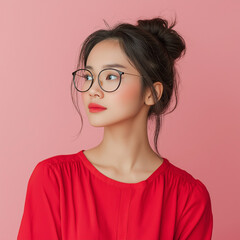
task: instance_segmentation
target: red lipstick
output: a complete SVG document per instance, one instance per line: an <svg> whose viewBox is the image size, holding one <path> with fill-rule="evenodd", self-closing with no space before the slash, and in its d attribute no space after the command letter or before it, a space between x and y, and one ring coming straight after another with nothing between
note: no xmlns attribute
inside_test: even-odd
<svg viewBox="0 0 240 240"><path fill-rule="evenodd" d="M108 109L106 108L105 107L95 103L90 103L88 106L90 112L97 112L102 111Z"/></svg>

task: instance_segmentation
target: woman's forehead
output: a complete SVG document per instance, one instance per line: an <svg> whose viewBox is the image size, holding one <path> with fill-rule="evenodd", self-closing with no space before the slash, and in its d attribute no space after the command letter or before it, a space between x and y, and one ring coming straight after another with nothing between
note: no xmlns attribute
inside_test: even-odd
<svg viewBox="0 0 240 240"><path fill-rule="evenodd" d="M117 39L107 39L100 42L94 46L90 52L85 65L94 67L94 65L104 67L102 66L113 64L117 64L121 65L126 67L124 68L131 68L128 58L126 54L122 49Z"/></svg>

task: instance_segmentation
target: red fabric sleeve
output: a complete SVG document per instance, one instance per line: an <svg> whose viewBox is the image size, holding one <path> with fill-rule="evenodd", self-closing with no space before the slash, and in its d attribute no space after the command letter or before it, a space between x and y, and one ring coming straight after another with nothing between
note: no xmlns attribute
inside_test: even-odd
<svg viewBox="0 0 240 240"><path fill-rule="evenodd" d="M32 173L28 183L27 191L23 215L18 233L17 240L61 240L61 230L60 207L59 192L59 188L56 176L53 171L50 165L43 162L40 162L35 168Z"/></svg>
<svg viewBox="0 0 240 240"><path fill-rule="evenodd" d="M213 220L212 210L210 197L208 192L205 186L201 181L197 180L196 184L193 188L188 198L180 218L175 235L174 239L181 240L210 240L212 236Z"/></svg>

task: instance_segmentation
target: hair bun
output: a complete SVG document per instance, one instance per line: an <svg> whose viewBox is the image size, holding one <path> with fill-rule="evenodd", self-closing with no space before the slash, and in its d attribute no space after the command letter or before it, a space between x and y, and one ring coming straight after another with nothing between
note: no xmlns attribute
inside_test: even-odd
<svg viewBox="0 0 240 240"><path fill-rule="evenodd" d="M168 21L160 18L152 18L154 19L146 20L137 20L138 25L136 26L150 33L154 36L161 42L168 52L168 53L174 60L179 58L180 57L185 54L185 50L186 48L184 39L174 30L172 29L175 25L176 23L176 19L169 27Z"/></svg>

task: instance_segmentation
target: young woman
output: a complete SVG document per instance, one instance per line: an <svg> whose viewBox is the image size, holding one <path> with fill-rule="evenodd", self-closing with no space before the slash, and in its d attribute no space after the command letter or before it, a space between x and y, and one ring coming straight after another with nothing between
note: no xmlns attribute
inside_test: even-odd
<svg viewBox="0 0 240 240"><path fill-rule="evenodd" d="M177 101L177 84L175 63L185 52L185 43L183 39L173 28L176 22L170 25L166 20L159 18L145 20L138 20L137 25L125 24L119 24L115 28L106 30L98 30L87 37L83 44L77 68L73 73L72 88L81 96L90 124L96 127L104 127L104 135L101 143L92 149L82 150L73 154L54 156L39 162L35 168L29 180L23 215L18 235L18 240L129 240L186 240L204 240L211 239L212 234L213 220L210 196L204 184L185 171L175 166L166 158L160 156L157 147L157 142L162 116L168 108L174 91ZM154 141L157 154L153 151L148 141L147 126L148 120L152 117L156 117L156 129Z"/></svg>

